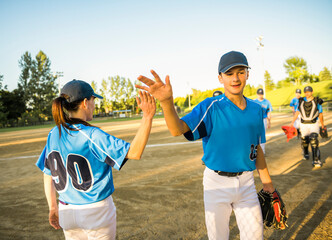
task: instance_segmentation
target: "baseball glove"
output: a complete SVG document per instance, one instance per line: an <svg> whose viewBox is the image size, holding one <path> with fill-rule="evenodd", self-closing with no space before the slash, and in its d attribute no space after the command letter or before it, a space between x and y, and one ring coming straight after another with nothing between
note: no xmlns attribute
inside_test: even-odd
<svg viewBox="0 0 332 240"><path fill-rule="evenodd" d="M297 136L297 131L295 127L291 126L283 126L281 127L285 134L287 138L287 142L289 142L290 139L296 136Z"/></svg>
<svg viewBox="0 0 332 240"><path fill-rule="evenodd" d="M323 138L328 138L328 134L326 126L323 127L325 128L320 127L320 136Z"/></svg>
<svg viewBox="0 0 332 240"><path fill-rule="evenodd" d="M263 222L266 227L274 227L275 229L279 229L284 230L287 226L288 228L287 222L288 216L286 212L285 205L278 191L276 190L272 193L266 192L262 189L258 194L258 198L260 203L263 217Z"/></svg>

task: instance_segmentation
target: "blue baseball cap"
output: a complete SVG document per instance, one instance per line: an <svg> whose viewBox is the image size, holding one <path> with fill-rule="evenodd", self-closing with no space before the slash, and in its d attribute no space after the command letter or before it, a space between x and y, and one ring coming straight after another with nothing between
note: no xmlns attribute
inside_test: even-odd
<svg viewBox="0 0 332 240"><path fill-rule="evenodd" d="M222 91L217 90L217 92L216 90L213 94L213 97L218 96L223 94Z"/></svg>
<svg viewBox="0 0 332 240"><path fill-rule="evenodd" d="M310 91L308 92L313 92L313 88L311 86L307 86L304 88L304 92Z"/></svg>
<svg viewBox="0 0 332 240"><path fill-rule="evenodd" d="M247 59L245 55L243 53L235 51L231 51L223 55L220 59L219 65L218 68L218 73L224 73L228 71L230 69L237 66L243 66L249 68Z"/></svg>
<svg viewBox="0 0 332 240"><path fill-rule="evenodd" d="M264 93L263 89L261 88L260 87L257 91L258 96L259 95L263 95Z"/></svg>
<svg viewBox="0 0 332 240"><path fill-rule="evenodd" d="M68 102L72 102L80 100L84 100L85 98L89 98L92 96L97 97L95 98L103 99L103 97L95 93L91 85L84 81L75 79L65 84L61 90L61 94L64 94L68 96L69 97L67 100Z"/></svg>
<svg viewBox="0 0 332 240"><path fill-rule="evenodd" d="M296 93L300 93L301 95L301 89L296 89Z"/></svg>

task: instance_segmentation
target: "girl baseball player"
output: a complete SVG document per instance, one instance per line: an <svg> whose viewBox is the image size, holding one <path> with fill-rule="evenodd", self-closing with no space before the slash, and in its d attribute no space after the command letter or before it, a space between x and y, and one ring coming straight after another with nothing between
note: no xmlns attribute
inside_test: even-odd
<svg viewBox="0 0 332 240"><path fill-rule="evenodd" d="M203 139L205 143L203 160L206 166L203 179L204 191L205 219L209 239L229 239L229 223L230 213L234 210L240 232L241 239L263 239L263 224L261 210L254 183L253 171L257 169L265 191L272 193L274 189L266 164L263 152L259 144L265 141L265 134L262 108L251 100L243 96L243 90L249 76L247 60L243 53L232 51L222 56L220 60L218 80L224 85L225 93L217 97L207 98L196 106L192 112L180 119L175 110L173 102L172 88L168 75L165 80L166 84L162 82L159 76L152 70L155 81L143 76L137 78L147 86L136 85L136 87L147 91L161 102L168 128L174 137L183 134L189 140Z"/></svg>
<svg viewBox="0 0 332 240"><path fill-rule="evenodd" d="M56 229L63 228L66 239L115 239L116 231L116 210L111 195L114 191L112 168L120 170L128 159L134 159L139 160L147 143L152 124L152 120L155 113L155 99L146 92L139 92L140 98L136 98L138 105L143 111L142 121L137 133L131 144L108 134L87 122L92 120L95 107L94 98L103 98L95 93L89 84L80 80L73 80L65 85L61 91L61 95L53 101L52 111L56 126L49 133L46 145L36 164L44 173L44 187L49 209L49 224ZM59 206L56 199L56 191L59 196Z"/></svg>

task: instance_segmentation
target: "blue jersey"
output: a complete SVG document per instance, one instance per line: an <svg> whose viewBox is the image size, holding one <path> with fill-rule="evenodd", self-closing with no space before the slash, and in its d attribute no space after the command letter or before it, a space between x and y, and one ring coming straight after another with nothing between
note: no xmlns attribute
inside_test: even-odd
<svg viewBox="0 0 332 240"><path fill-rule="evenodd" d="M299 100L299 99L295 97L291 100L290 105L290 107L294 107L295 110L298 104Z"/></svg>
<svg viewBox="0 0 332 240"><path fill-rule="evenodd" d="M265 131L263 121L263 113L262 108L251 100L246 98L247 106L243 111L233 103L224 95L206 99L197 105L192 112L181 118L189 127L192 130L183 135L189 140L196 140L202 138L204 149L204 154L202 159L207 167L213 170L231 172L252 171L256 169L257 146L260 142L265 143Z"/></svg>
<svg viewBox="0 0 332 240"><path fill-rule="evenodd" d="M272 112L273 109L271 104L269 100L265 99L264 98L261 102L259 99L255 99L254 101L259 104L260 104L263 109L264 117L265 118L267 118L267 113Z"/></svg>
<svg viewBox="0 0 332 240"><path fill-rule="evenodd" d="M83 204L87 204L100 201L106 198L113 193L114 189L112 173L112 167L118 170L123 166L127 159L125 158L129 149L130 144L120 139L118 139L95 127L86 126L81 124L70 125L80 131L69 131L69 135L61 125L61 139L59 135L58 127L54 127L49 133L46 145L36 164L45 174L52 175L53 182L59 195L59 200L66 203L79 205Z"/></svg>

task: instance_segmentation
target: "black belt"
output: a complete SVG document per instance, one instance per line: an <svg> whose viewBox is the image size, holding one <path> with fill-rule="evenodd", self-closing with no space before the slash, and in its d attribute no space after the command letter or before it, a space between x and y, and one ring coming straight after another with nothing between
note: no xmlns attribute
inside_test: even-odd
<svg viewBox="0 0 332 240"><path fill-rule="evenodd" d="M243 174L243 172L226 172L214 170L214 172L215 172L219 175L223 176L232 177L239 176Z"/></svg>

